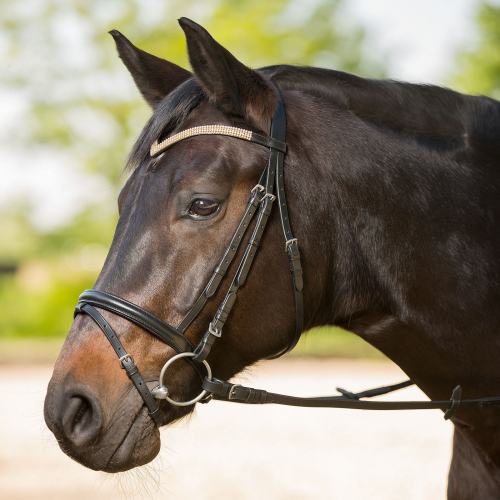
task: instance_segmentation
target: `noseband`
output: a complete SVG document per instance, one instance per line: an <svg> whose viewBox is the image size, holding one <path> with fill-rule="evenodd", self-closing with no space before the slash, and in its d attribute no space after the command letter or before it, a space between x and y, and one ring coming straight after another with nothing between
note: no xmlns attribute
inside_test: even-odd
<svg viewBox="0 0 500 500"><path fill-rule="evenodd" d="M212 373L206 359L213 345L222 334L222 330L236 300L239 289L244 285L257 251L275 200L278 202L280 219L285 241L284 247L289 258L296 312L296 324L294 336L289 345L271 358L280 357L295 347L303 330L304 315L303 298L303 274L297 239L293 235L290 223L284 187L284 156L286 152L286 116L283 102L278 92L278 105L272 120L270 137L266 137L244 129L220 125L210 125L190 128L160 142L155 141L151 147L150 156L155 157L178 142L197 135L224 135L259 144L270 149L269 160L257 184L251 191L246 208L229 244L206 286L194 304L178 325L174 327L139 306L107 292L92 289L84 291L80 296L74 315L88 314L105 334L119 358L119 362L137 389L148 409L149 414L159 428L162 424L162 417L156 399L164 399L173 405L185 406L214 399L254 404L281 404L293 406L349 408L381 410L425 409L446 409L445 419L449 419L458 408L500 406L500 397L469 400L460 400L461 386L456 386L450 401L416 401L412 402L364 401L359 399L388 393L412 385L411 381L354 394L342 389L336 389L343 395L317 398L297 398L246 387L212 378ZM176 356L169 359L161 370L158 386L151 391L140 374L131 354L127 353L114 331L95 307L109 311L138 325L178 352ZM225 296L199 344L195 347L184 333L200 313L209 298L214 295L228 270L255 215L256 221L244 253ZM164 383L165 370L177 359L186 357L201 377L203 390L196 398L185 402L172 400Z"/></svg>

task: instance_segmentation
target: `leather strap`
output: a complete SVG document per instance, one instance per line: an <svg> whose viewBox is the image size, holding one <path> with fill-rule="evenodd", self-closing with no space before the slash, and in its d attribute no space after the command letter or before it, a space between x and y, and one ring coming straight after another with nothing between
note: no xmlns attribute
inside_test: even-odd
<svg viewBox="0 0 500 500"><path fill-rule="evenodd" d="M449 420L462 404L461 398L462 390L460 386L457 386L454 390L452 394L451 401L452 403L446 411L444 417L445 420Z"/></svg>
<svg viewBox="0 0 500 500"><path fill-rule="evenodd" d="M282 137L274 136L271 130L271 137L269 138L252 132L251 141L259 144L279 151L286 154L287 148L285 141L285 136ZM273 124L277 120L282 119L275 114L273 118Z"/></svg>
<svg viewBox="0 0 500 500"><path fill-rule="evenodd" d="M104 318L95 308L88 304L80 304L76 309L75 314L83 313L88 314L101 329L107 338L119 358L120 365L126 372L128 376L136 388L148 409L148 414L159 428L162 424L162 418L159 406L157 405L156 401L150 392L146 383L140 374L138 369L133 360L132 356L127 353L114 331Z"/></svg>
<svg viewBox="0 0 500 500"><path fill-rule="evenodd" d="M260 200L261 204L255 225L251 236L248 242L247 247L224 299L219 307L204 336L195 350L195 355L193 359L197 362L201 362L206 359L217 338L221 337L223 327L225 324L236 300L238 291L244 284L257 252L263 234L272 210L272 205L275 198L273 194L273 190L276 173L275 163L278 152L272 148L268 165L266 169L266 176L264 196Z"/></svg>
<svg viewBox="0 0 500 500"><path fill-rule="evenodd" d="M275 404L300 407L357 409L362 410L408 410L437 409L446 410L445 419L449 419L454 412L460 408L483 408L500 406L500 397L465 400L459 400L460 386L455 388L451 401L362 401L361 398L370 397L393 391L411 384L410 381L390 387L375 389L358 394L335 396L304 398L278 394L234 384L216 379L209 380L205 378L203 382L203 389L212 394L214 399L229 402L234 402L246 404ZM379 392L384 388L386 392Z"/></svg>
<svg viewBox="0 0 500 500"><path fill-rule="evenodd" d="M114 313L127 319L142 327L178 352L192 352L194 348L193 344L183 335L172 326L140 307L126 300L109 293L92 289L93 290L86 290L79 296L79 302L93 305Z"/></svg>
<svg viewBox="0 0 500 500"><path fill-rule="evenodd" d="M258 249L262 235L267 223L270 214L273 201L272 198L266 198L261 205L253 232L248 242L247 247L230 286L224 298L200 343L195 350L195 356L193 360L200 362L206 359L217 338L220 338L222 330L236 300L239 289L243 286Z"/></svg>
<svg viewBox="0 0 500 500"><path fill-rule="evenodd" d="M383 395L404 388L408 387L415 384L411 380L407 380L407 381L389 386L385 386L356 393L353 393L344 389L337 387L336 390L345 397L349 399L358 399Z"/></svg>
<svg viewBox="0 0 500 500"><path fill-rule="evenodd" d="M224 254L219 263L216 267L212 276L204 290L188 313L184 317L177 327L177 330L183 333L197 316L209 298L214 295L231 264L238 250L242 240L259 205L262 198L261 187L266 171L264 171L258 184L253 188L245 210L242 217Z"/></svg>
<svg viewBox="0 0 500 500"><path fill-rule="evenodd" d="M284 180L284 153L276 151L276 184L277 198L280 215L280 219L285 241L285 249L289 259L293 285L296 318L295 325L295 333L293 338L289 345L281 352L268 359L275 359L291 351L297 344L303 331L304 317L303 292L303 272L298 244L298 240L293 236L288 209L285 191ZM286 116L283 101L280 99L276 113L272 123L271 132L272 137L280 141L285 141L286 135Z"/></svg>
<svg viewBox="0 0 500 500"><path fill-rule="evenodd" d="M293 285L296 316L295 333L292 340L284 350L269 359L277 358L290 351L295 347L299 340L303 330L304 317L303 294L303 274L297 240L293 235L290 223L284 187L284 150L275 147L269 143L271 149L266 178L265 193L257 221L246 251L226 296L196 350L194 360L200 362L206 359L217 338L221 336L223 327L236 300L238 290L244 283L256 253L270 214L274 199L273 190L275 182L277 194L281 224L285 240L285 248L289 258ZM271 125L271 136L273 140L282 143L286 142L286 115L283 102L280 97ZM252 134L252 139L256 134Z"/></svg>
<svg viewBox="0 0 500 500"><path fill-rule="evenodd" d="M85 304L95 306L114 313L127 319L140 326L167 344L178 352L193 352L194 347L186 337L178 332L172 327L144 309L121 298L109 293L96 290L86 290L80 295L78 304L75 309L74 316L82 312L87 312L82 309ZM196 371L202 380L206 374L205 369L191 358L186 358Z"/></svg>

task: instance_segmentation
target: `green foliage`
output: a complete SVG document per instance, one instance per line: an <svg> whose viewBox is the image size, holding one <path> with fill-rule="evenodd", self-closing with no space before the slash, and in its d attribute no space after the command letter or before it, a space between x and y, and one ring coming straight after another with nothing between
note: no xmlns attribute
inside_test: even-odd
<svg viewBox="0 0 500 500"><path fill-rule="evenodd" d="M459 70L452 80L453 84L461 90L468 93L488 95L500 100L500 6L495 6L484 2L479 5L477 17L477 24L479 35L478 41L469 49L464 51L459 55L457 67Z"/></svg>
<svg viewBox="0 0 500 500"><path fill-rule="evenodd" d="M125 156L149 113L117 55L109 30L118 29L140 48L188 68L184 35L177 22L180 16L191 17L205 26L221 44L228 47L241 60L253 67L282 63L324 66L377 76L382 74L382 65L364 49L362 28L350 26L341 18L340 0L321 1L313 6L300 2L287 0L255 1L213 0L202 3L181 1L97 0L77 1L41 0L32 12L14 0L4 0L0 5L0 25L8 36L6 54L11 69L3 80L17 87L22 86L27 93L31 110L29 122L23 125L22 138L70 151L88 171L101 173L114 180L122 168ZM27 64L36 71L27 71Z"/></svg>
<svg viewBox="0 0 500 500"><path fill-rule="evenodd" d="M290 354L294 356L328 357L359 358L388 359L381 352L354 334L337 327L323 327L314 329L302 336L296 347Z"/></svg>
<svg viewBox="0 0 500 500"><path fill-rule="evenodd" d="M109 30L118 29L140 48L188 68L184 34L176 22L180 16L190 17L207 28L219 42L252 67L283 63L330 67L375 77L383 75L382 65L365 46L363 30L349 22L343 13L341 0L325 0L312 3L305 0L209 0L205 2L173 0L41 0L34 2L3 0L0 4L0 50L3 61L0 66L2 85L23 96L27 107L22 120L12 126L9 135L9 145L18 144L23 150L42 149L66 154L90 175L106 176L116 193L120 184L116 182L129 150L150 112L118 57ZM59 336L67 332L78 295L83 289L91 287L101 267L116 224L116 200L105 200L106 208L99 206L89 207L65 226L48 232L40 232L30 221L35 207L24 199L0 214L2 240L0 244L0 267L7 265L18 266L14 274L0 276L0 336Z"/></svg>
<svg viewBox="0 0 500 500"><path fill-rule="evenodd" d="M67 276L62 277L49 266L40 262L36 262L24 267L21 274L21 278L9 276L0 279L0 295L2 299L0 303L0 318L1 337L31 337L35 336L52 337L66 334L71 321L73 311L82 290L91 288L93 283L93 275L89 273L85 275L71 270L72 279L68 281ZM39 282L44 279L43 285Z"/></svg>
<svg viewBox="0 0 500 500"><path fill-rule="evenodd" d="M103 264L110 245L117 217L112 217L95 207L90 207L75 218L69 225L44 234L39 233L18 213L11 217L3 213L8 222L0 227L6 229L9 237L1 247L3 261L17 264L18 268L15 274L0 275L0 337L26 337L39 336L48 337L65 335L71 323L72 314L79 295L85 289L92 288L97 275Z"/></svg>

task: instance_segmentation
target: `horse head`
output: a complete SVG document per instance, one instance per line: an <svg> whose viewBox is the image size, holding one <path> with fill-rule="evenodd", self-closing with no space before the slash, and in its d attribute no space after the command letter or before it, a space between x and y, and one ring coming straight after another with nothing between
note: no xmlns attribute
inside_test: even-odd
<svg viewBox="0 0 500 500"><path fill-rule="evenodd" d="M241 225L240 241L250 225L245 216L249 198L262 202L264 187L258 184L269 157L268 138L272 118L278 106L279 93L266 76L245 66L212 38L202 27L187 19L181 19L194 74L136 48L120 33L113 31L119 54L154 113L130 155L129 166L132 172L118 198L119 218L112 246L93 290L109 293L135 304L170 325L178 325L193 307L209 281L227 246ZM161 449L159 431L100 328L87 314L77 314L55 367L45 403L45 418L63 450L74 459L93 469L108 471L122 471L151 461ZM278 218L273 216L264 241L252 265L251 277L244 287L221 337L210 352L208 359L213 372L220 378L227 379L259 360L281 353L293 340L295 333L290 275ZM107 321L124 347L139 370L149 390L158 384L158 375L164 363L176 353L172 346L162 342L136 324L103 309L101 321ZM169 398L179 401L189 400L200 392L200 379L192 364L180 360L168 375ZM210 297L205 307L190 319L185 337L194 347L201 341L219 305L224 299L227 290L220 286ZM242 130L261 139L262 145L222 135L196 135L185 138L181 132L204 126L219 126L226 130ZM194 406L176 406L162 400L155 418L160 425L166 425L188 414ZM151 146L177 134L184 140L151 156ZM225 278L228 284L237 271L236 263L245 255L244 243L238 250Z"/></svg>

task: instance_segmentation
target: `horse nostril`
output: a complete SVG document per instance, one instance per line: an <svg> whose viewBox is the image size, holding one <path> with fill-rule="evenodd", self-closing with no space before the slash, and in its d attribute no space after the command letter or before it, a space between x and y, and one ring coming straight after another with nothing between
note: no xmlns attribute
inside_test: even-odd
<svg viewBox="0 0 500 500"><path fill-rule="evenodd" d="M79 400L80 405L74 417L73 421L72 432L75 433L81 433L88 425L92 423L92 408L88 400L85 399L75 398Z"/></svg>
<svg viewBox="0 0 500 500"><path fill-rule="evenodd" d="M102 425L102 414L100 405L96 398L88 394L84 394L80 393L70 395L66 400L66 404L62 416L62 427L65 437L69 439L74 445L81 446L96 440Z"/></svg>
<svg viewBox="0 0 500 500"><path fill-rule="evenodd" d="M80 408L75 416L74 420L74 424L76 425L82 420L85 415L89 416L88 408L91 412L91 407L88 401L82 400Z"/></svg>

